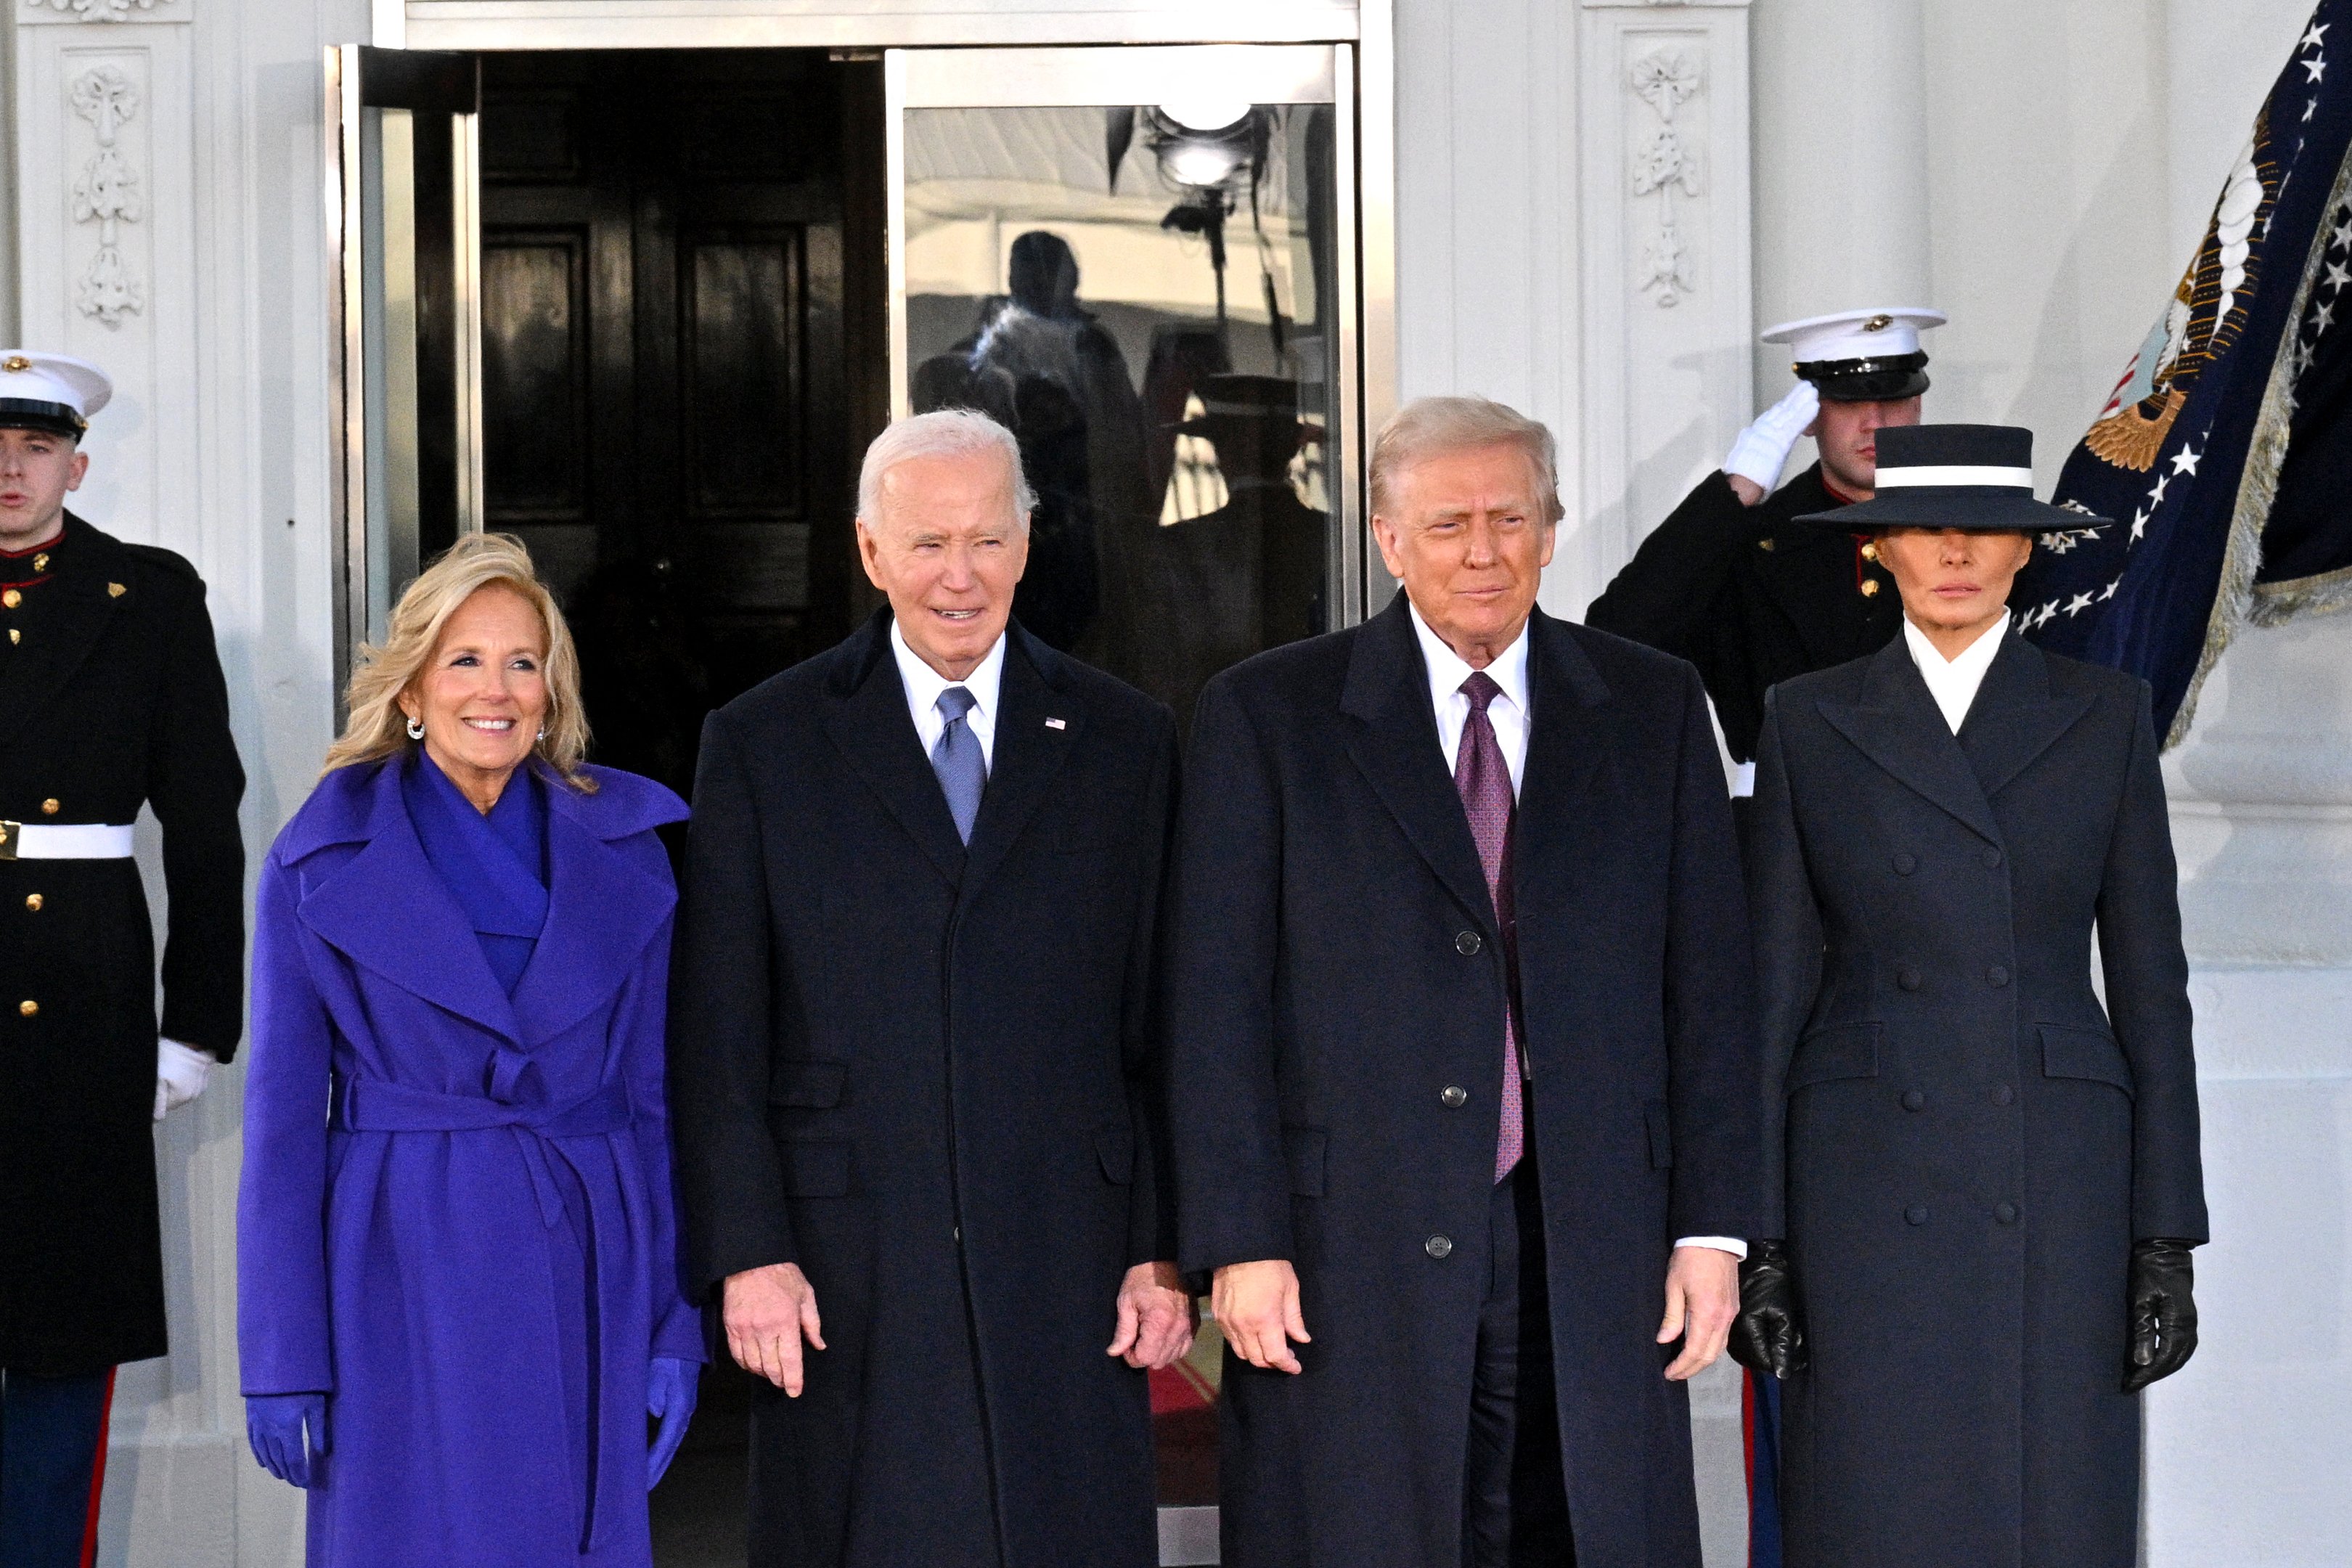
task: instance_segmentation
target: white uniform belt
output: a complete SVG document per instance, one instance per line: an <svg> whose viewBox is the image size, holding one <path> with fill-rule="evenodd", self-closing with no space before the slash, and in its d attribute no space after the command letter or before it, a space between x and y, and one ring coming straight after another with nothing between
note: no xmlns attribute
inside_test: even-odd
<svg viewBox="0 0 2352 1568"><path fill-rule="evenodd" d="M0 820L0 859L114 859L132 858L134 831L131 826L25 824Z"/></svg>

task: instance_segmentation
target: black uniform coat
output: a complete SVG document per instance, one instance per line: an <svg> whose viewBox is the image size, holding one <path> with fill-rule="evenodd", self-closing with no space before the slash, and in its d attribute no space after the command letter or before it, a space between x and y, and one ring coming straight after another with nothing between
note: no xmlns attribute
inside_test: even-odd
<svg viewBox="0 0 2352 1568"><path fill-rule="evenodd" d="M1748 853L1766 1030L1768 1143L1812 1360L1787 1386L1783 1500L1791 1568L2130 1568L2136 1551L2140 1402L2125 1394L2127 1255L2135 1238L2205 1239L2196 1090L2172 850L2146 683L2130 675L2045 654L2008 633L1956 738L1900 639L1875 656L1779 687L1766 718ZM2105 973L2105 1010L2091 986L2093 925Z"/></svg>
<svg viewBox="0 0 2352 1568"><path fill-rule="evenodd" d="M1845 504L1827 489L1817 463L1753 509L1743 506L1723 473L1709 475L1653 533L1587 613L1587 624L1686 658L1700 670L1734 760L1752 761L1767 690L1781 680L1849 661L1884 647L1900 627L1899 596L1881 567L1860 556L1854 536L1791 521Z"/></svg>
<svg viewBox="0 0 2352 1568"><path fill-rule="evenodd" d="M166 1352L166 1329L152 1135L158 1030L152 926L135 860L0 860L0 1366L47 1375L72 1375ZM170 921L163 967L162 1033L227 1060L242 1031L242 850L237 814L244 781L229 728L226 695L200 578L180 555L118 541L68 514L46 573L33 573L0 621L18 639L0 645L0 817L29 824L133 824L143 803L160 820Z"/></svg>
<svg viewBox="0 0 2352 1568"><path fill-rule="evenodd" d="M761 1383L754 1405L753 1563L906 1568L1137 1568L1156 1555L1146 1375L1105 1354L1126 1269L1174 1253L1158 1181L1160 1127L1150 992L1158 899L1175 765L1172 720L1165 708L1013 626L1003 665L991 773L968 852L910 720L884 611L837 647L768 681L710 717L698 763L672 1051L673 1116L695 1288L710 1292L731 1272L793 1260L813 1282L829 1349L809 1352L806 1393L793 1401Z"/></svg>
<svg viewBox="0 0 2352 1568"><path fill-rule="evenodd" d="M1203 693L1190 747L1171 973L1172 1110L1183 1264L1193 1270L1265 1258L1294 1262L1308 1332L1298 1376L1225 1363L1220 1485L1227 1563L1447 1568L1459 1561L1476 1321L1488 1279L1489 1207L1504 1072L1505 965L1481 863L1439 741L1423 661L1402 595L1367 625L1262 654L1217 678ZM1686 1391L1660 1375L1671 1352L1654 1342L1671 1243L1681 1235L1754 1235L1759 1156L1752 998L1732 824L1702 689L1688 665L1538 613L1529 632L1530 731L1513 851L1524 1040L1533 1068L1528 1141L1540 1170L1567 1485L1580 1568L1699 1564Z"/></svg>

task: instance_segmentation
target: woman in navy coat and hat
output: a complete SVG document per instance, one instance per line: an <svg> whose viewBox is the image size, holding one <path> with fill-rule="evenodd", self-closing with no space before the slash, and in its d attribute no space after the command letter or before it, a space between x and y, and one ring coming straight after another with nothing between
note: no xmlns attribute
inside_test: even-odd
<svg viewBox="0 0 2352 1568"><path fill-rule="evenodd" d="M674 794L635 775L588 766L573 650L561 614L513 540L464 539L411 587L350 685L349 722L320 784L279 835L260 875L239 1226L239 1341L251 1446L263 1466L308 1491L310 1564L640 1568L652 1559L646 1495L684 1435L702 1355L698 1318L681 1295L664 1095L663 1028L675 886L656 827L687 815ZM647 1411L663 1421L648 1457Z"/></svg>
<svg viewBox="0 0 2352 1568"><path fill-rule="evenodd" d="M2137 1555L2141 1388L2184 1364L2196 1343L2189 1249L2207 1239L2190 1018L2166 804L2146 683L2128 674L2044 654L2016 633L2005 598L2038 533L2103 523L2032 500L2030 431L1990 426L1927 426L1880 431L1877 497L1804 522L1871 534L1903 600L1903 634L1877 654L1774 688L1761 731L1748 868L1765 1024L1769 1238L1751 1248L1734 1353L1785 1379L1784 1546L1790 1568L2129 1568ZM2105 1003L2092 983L2095 930Z"/></svg>

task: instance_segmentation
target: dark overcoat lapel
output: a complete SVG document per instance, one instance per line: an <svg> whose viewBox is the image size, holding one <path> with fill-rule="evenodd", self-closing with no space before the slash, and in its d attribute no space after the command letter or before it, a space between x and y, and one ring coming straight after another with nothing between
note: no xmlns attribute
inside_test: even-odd
<svg viewBox="0 0 2352 1568"><path fill-rule="evenodd" d="M2085 692L2053 697L2046 656L2034 645L2011 629L1991 663L1959 731L1958 741L1988 798L1996 795L2077 723L2092 708L2096 698Z"/></svg>
<svg viewBox="0 0 2352 1568"><path fill-rule="evenodd" d="M1039 668L1039 658L1027 633L1016 626L1008 628L989 776L967 854L961 893L967 901L981 894L1033 820L1078 740L1087 721L1086 707L1075 693L1052 684ZM934 775L933 794L945 801ZM1049 718L1062 721L1049 728Z"/></svg>
<svg viewBox="0 0 2352 1568"><path fill-rule="evenodd" d="M1899 637L1868 659L1858 701L1847 703L1825 697L1816 700L1821 716L1879 767L1998 847L2003 841L1985 791L1948 727L1911 657L1906 640Z"/></svg>
<svg viewBox="0 0 2352 1568"><path fill-rule="evenodd" d="M1341 710L1354 721L1347 731L1347 751L1414 847L1468 916L1480 921L1489 941L1496 931L1494 905L1457 788L1445 772L1429 689L1427 669L1412 621L1401 605L1366 624L1356 640L1342 697Z"/></svg>
<svg viewBox="0 0 2352 1568"><path fill-rule="evenodd" d="M845 688L836 688L838 702L826 721L826 732L950 888L961 881L966 854L938 779L921 750L892 655L886 617L877 617L855 635L863 644L851 648L843 667L849 677Z"/></svg>

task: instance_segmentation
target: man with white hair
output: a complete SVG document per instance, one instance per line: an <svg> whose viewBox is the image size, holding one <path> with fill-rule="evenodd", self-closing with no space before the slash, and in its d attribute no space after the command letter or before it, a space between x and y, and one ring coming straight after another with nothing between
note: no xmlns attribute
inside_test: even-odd
<svg viewBox="0 0 2352 1568"><path fill-rule="evenodd" d="M862 468L856 536L866 571L889 604L842 645L765 682L708 720L695 795L671 1037L672 1104L693 1291L718 1299L729 1351L763 1381L753 1396L751 1563L866 1568L1129 1568L1157 1556L1146 1377L1190 1348L1192 1306L1176 1274L1152 1007L1156 926L1176 763L1171 715L1142 694L1054 650L1009 620L1034 504L1013 436L982 414L943 410L898 422L875 441Z"/></svg>
<svg viewBox="0 0 2352 1568"><path fill-rule="evenodd" d="M1406 406L1381 431L1370 459L1375 538L1402 592L1364 626L1258 655L1210 683L1192 731L1172 915L1171 1103L1183 1266L1213 1274L1213 1309L1227 1342L1221 1461L1226 1562L1253 1568L1697 1567L1700 1560L1685 1381L1721 1352L1738 1303L1737 1261L1757 1223L1761 1154L1748 947L1729 806L1698 674L1680 660L1544 615L1534 604L1559 518L1553 440L1543 426L1482 398L1427 398Z"/></svg>

